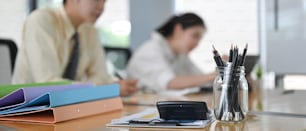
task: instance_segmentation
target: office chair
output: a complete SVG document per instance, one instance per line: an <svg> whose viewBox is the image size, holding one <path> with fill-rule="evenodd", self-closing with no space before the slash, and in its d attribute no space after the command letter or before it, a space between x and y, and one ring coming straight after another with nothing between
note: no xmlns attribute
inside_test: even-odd
<svg viewBox="0 0 306 131"><path fill-rule="evenodd" d="M17 53L18 50L16 45L12 40L4 39L0 39L0 61L1 59L0 66L0 85L2 85L11 84L11 80L15 65L15 61Z"/></svg>
<svg viewBox="0 0 306 131"><path fill-rule="evenodd" d="M131 51L127 48L108 47L103 47L105 51L106 57L107 59L111 61L111 62L115 67L116 69L123 70L125 69L128 62L131 56Z"/></svg>

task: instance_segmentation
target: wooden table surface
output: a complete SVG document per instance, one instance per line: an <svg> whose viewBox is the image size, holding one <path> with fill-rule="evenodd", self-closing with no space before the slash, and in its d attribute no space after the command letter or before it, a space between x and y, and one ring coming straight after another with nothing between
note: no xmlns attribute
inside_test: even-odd
<svg viewBox="0 0 306 131"><path fill-rule="evenodd" d="M244 122L236 124L227 124L215 122L208 127L201 129L185 129L183 130L220 131L306 131L306 91L293 91L271 90L262 90L259 87L249 94L249 108L251 112L248 116L247 120ZM4 130L13 131L17 130L32 131L81 131L85 130L100 131L100 130L107 131L140 131L147 130L151 131L158 130L179 130L177 129L166 129L132 128L111 128L106 126L112 119L116 119L126 115L136 113L148 108L154 108L155 101L166 100L188 100L205 101L211 109L212 105L212 93L200 93L189 95L182 97L171 97L159 96L151 94L143 94L139 93L132 97L128 98L124 98L125 105L123 110L102 114L54 124L39 124L15 122L4 121L0 121L0 131Z"/></svg>

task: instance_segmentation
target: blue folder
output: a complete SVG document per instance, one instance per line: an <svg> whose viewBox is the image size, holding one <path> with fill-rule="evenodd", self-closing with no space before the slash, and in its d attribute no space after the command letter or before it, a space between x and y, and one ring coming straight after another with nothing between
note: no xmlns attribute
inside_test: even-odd
<svg viewBox="0 0 306 131"><path fill-rule="evenodd" d="M47 92L44 94L23 105L13 108L5 110L0 111L0 116L15 113L27 112L29 111L42 110L55 107L68 105L85 102L98 100L111 98L118 97L120 94L120 88L119 84L111 84L109 85L105 85L93 87L86 88L82 88L67 90L61 91Z"/></svg>

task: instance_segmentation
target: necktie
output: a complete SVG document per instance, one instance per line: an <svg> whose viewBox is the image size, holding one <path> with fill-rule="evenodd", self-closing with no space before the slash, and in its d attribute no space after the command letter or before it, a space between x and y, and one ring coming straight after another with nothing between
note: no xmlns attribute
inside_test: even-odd
<svg viewBox="0 0 306 131"><path fill-rule="evenodd" d="M71 54L69 62L66 67L65 71L63 75L63 79L64 78L72 80L75 80L78 64L79 58L79 37L77 31L73 36L74 44Z"/></svg>

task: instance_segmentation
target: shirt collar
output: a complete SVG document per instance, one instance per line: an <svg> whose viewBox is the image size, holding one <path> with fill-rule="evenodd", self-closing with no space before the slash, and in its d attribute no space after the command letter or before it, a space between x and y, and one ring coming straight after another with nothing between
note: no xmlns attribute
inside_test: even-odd
<svg viewBox="0 0 306 131"><path fill-rule="evenodd" d="M174 53L169 44L166 40L160 33L156 32L155 31L152 35L153 39L157 40L157 43L160 45L161 49L163 52L165 56L168 60L174 60L176 57L175 53Z"/></svg>
<svg viewBox="0 0 306 131"><path fill-rule="evenodd" d="M60 6L59 12L61 16L63 19L65 31L65 34L69 39L72 38L73 35L75 34L76 30L73 25L65 10L63 6L61 8Z"/></svg>

